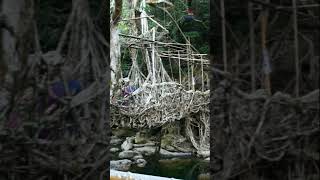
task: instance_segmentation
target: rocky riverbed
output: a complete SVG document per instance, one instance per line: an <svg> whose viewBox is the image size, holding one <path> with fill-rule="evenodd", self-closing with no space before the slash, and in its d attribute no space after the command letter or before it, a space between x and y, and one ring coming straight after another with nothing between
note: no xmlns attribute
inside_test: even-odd
<svg viewBox="0 0 320 180"><path fill-rule="evenodd" d="M209 154L204 157L196 157L196 151L188 141L187 139L181 136L166 134L162 136L161 147L159 152L159 136L155 136L145 132L135 132L131 130L118 129L113 131L113 135L111 138L111 147L110 152L112 155L109 168L122 171L140 172L144 170L148 171L154 167L155 163L164 167L166 167L166 163L170 164L174 163L185 162L181 164L187 165L186 163L194 164L194 161L200 161L208 163L209 159Z"/></svg>

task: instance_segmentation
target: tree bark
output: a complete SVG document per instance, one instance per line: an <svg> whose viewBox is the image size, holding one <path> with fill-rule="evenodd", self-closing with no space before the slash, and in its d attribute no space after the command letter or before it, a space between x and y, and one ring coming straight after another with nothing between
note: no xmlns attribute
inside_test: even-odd
<svg viewBox="0 0 320 180"><path fill-rule="evenodd" d="M111 81L110 96L113 96L113 90L116 83L117 77L116 78L117 74L119 68L118 61L120 57L120 50L119 37L119 33L117 29L117 25L120 19L122 8L122 0L115 0L115 12L113 13L112 20L112 24L110 30L111 34L110 35L110 47L111 51L110 54L111 60L110 58L111 77Z"/></svg>
<svg viewBox="0 0 320 180"><path fill-rule="evenodd" d="M116 25L119 21L121 16L122 8L122 0L115 0L115 12L113 13L112 20L114 25Z"/></svg>

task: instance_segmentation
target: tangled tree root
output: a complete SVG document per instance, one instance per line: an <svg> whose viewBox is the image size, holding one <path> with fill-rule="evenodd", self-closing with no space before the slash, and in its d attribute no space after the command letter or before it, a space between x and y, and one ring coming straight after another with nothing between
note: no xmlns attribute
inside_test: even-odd
<svg viewBox="0 0 320 180"><path fill-rule="evenodd" d="M211 147L212 159L220 159L220 168L212 169L213 172L219 171L214 176L224 179L236 178L245 179L253 175L256 179L269 177L272 179L289 179L300 176L300 178L305 179L309 178L313 175L319 177L319 149L316 145L319 140L319 89L299 98L293 98L289 95L278 92L271 96L267 96L265 92L260 90L252 94L247 94L236 88L225 83L223 88L220 88L213 92L213 106L214 120L212 132L212 143L215 145ZM299 174L294 174L294 168L303 168L296 172ZM270 172L268 176L260 172ZM286 163L286 167L278 168L282 165ZM273 170L272 174L270 170Z"/></svg>
<svg viewBox="0 0 320 180"><path fill-rule="evenodd" d="M105 38L94 23L89 14L88 0L74 0L73 7L64 31L56 50L43 55L37 54L37 58L33 58L34 68L28 72L28 82L34 86L29 85L24 89L18 89L7 113L1 113L0 120L0 179L12 179L21 180L35 179L39 180L50 179L104 179L109 173L108 153L109 139L107 132L109 124L106 109L108 105L108 85L107 81L108 71L108 56L106 51L108 47ZM57 62L64 67L69 66L75 67L71 73L76 80L81 82L82 88L80 92L73 96L68 93L68 87L65 91L66 96L62 97L60 101L55 104L57 108L49 113L39 109L49 109L39 97L48 98L49 80L63 76L53 65ZM46 69L41 75L39 64L42 57L45 62ZM62 78L63 83L66 83L66 79Z"/></svg>

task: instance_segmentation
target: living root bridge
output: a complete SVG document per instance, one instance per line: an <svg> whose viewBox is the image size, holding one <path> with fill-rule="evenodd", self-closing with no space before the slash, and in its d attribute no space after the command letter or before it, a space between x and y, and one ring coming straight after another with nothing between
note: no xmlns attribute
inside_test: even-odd
<svg viewBox="0 0 320 180"><path fill-rule="evenodd" d="M193 145L200 154L209 150L209 131L210 133L209 124L209 91L202 92L200 91L184 90L182 86L178 83L172 82L163 82L152 85L148 83L139 88L136 92L127 98L122 100L118 100L116 103L112 103L111 115L112 119L112 126L126 126L135 128L154 127L160 127L168 123L181 120L186 118L187 135Z"/></svg>
<svg viewBox="0 0 320 180"><path fill-rule="evenodd" d="M172 122L186 117L192 113L196 113L200 111L209 112L208 106L209 102L209 91L204 92L198 91L188 91L184 90L180 84L173 82L164 82L153 85L151 84L146 84L140 88L132 95L124 99L120 100L116 103L113 103L113 107L119 111L112 111L112 125L121 125L121 120L124 120L118 116L122 115L129 117L130 121L124 123L135 128L141 128L146 126L151 127L159 127L163 125L168 122Z"/></svg>

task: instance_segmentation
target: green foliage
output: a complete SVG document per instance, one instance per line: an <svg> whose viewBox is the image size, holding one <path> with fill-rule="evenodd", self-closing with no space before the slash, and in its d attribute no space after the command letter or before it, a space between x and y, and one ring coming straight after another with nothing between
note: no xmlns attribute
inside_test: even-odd
<svg viewBox="0 0 320 180"><path fill-rule="evenodd" d="M191 42L193 38L194 39L200 38L200 33L196 31L190 31L192 32L186 32L185 35L191 39Z"/></svg>
<svg viewBox="0 0 320 180"><path fill-rule="evenodd" d="M178 0L174 1L170 1L175 5L168 9L174 19L179 25L179 26L185 35L190 38L192 45L202 53L208 53L208 41L207 34L208 36L209 15L210 17L209 8L209 0L199 1L193 1L192 8L194 11L195 17L198 21L185 22L184 18L187 14L186 12L187 6L186 2L182 0ZM178 28L170 17L163 11L159 8L153 7L148 6L147 10L148 10L149 14L154 15L156 20L162 24L168 29L170 33L170 37L174 40L178 42L184 43L185 41L181 33Z"/></svg>
<svg viewBox="0 0 320 180"><path fill-rule="evenodd" d="M205 46L204 44L201 48L200 46L200 49L198 49L200 53L208 53L209 51L209 46L207 43Z"/></svg>
<svg viewBox="0 0 320 180"><path fill-rule="evenodd" d="M171 2L175 5L167 9L174 19L171 19L169 15L161 9L155 6L147 5L145 10L150 16L154 16L153 18L167 29L168 29L170 38L177 42L185 43L185 39L174 22L175 20L187 38L189 38L193 46L201 53L209 53L208 36L209 14L209 0L194 1L192 6L194 10L195 16L198 21L194 21L188 22L184 21L184 16L188 14L186 13L187 5L185 0L176 0ZM122 47L122 52L121 66L124 76L127 75L132 63L127 48ZM163 59L163 63L165 68L170 76L174 78L178 79L179 75L179 68L176 63L170 63L168 59ZM132 27L131 21L120 21L118 28L120 32L126 34L130 34ZM128 1L124 1L123 3L122 16L121 14L122 19L131 19L130 14L134 12L129 7ZM146 67L142 60L141 55L138 55L138 63L142 71L142 72L146 72ZM149 29L158 25L149 20ZM183 64L181 68L185 68Z"/></svg>
<svg viewBox="0 0 320 180"><path fill-rule="evenodd" d="M120 32L120 33L127 34L128 34L130 29L129 30L129 26L123 23L119 23L118 28Z"/></svg>
<svg viewBox="0 0 320 180"><path fill-rule="evenodd" d="M130 14L132 11L133 10L129 9L129 5L127 1L123 1L123 6L121 14L121 19L128 19L130 18ZM118 24L118 28L120 32L120 33L127 34L129 33L130 27L130 21L120 21Z"/></svg>
<svg viewBox="0 0 320 180"><path fill-rule="evenodd" d="M124 76L127 76L129 72L130 68L132 64L128 50L122 50L122 54L121 58L122 56L121 63L121 68Z"/></svg>

